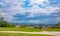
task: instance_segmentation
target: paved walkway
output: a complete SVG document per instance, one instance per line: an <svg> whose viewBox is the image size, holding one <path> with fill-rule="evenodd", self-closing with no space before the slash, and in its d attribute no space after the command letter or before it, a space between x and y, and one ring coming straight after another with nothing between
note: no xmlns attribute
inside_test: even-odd
<svg viewBox="0 0 60 36"><path fill-rule="evenodd" d="M5 33L3 32L8 33L20 33L31 34L44 34L53 35L60 36L60 32L50 32L46 31L40 32L28 32L16 31L0 31L1 32Z"/></svg>

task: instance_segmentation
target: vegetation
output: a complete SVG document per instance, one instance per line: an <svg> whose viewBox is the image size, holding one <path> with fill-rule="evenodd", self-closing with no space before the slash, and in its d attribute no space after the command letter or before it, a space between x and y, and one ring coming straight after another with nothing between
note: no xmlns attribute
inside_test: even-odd
<svg viewBox="0 0 60 36"><path fill-rule="evenodd" d="M14 28L8 27L4 27L2 28L1 26L0 31L20 31L31 32L40 32L40 29L38 28L18 28L12 27Z"/></svg>
<svg viewBox="0 0 60 36"><path fill-rule="evenodd" d="M56 23L58 24L54 24L54 26L50 26L44 27L43 26L42 31L60 31L60 23Z"/></svg>
<svg viewBox="0 0 60 36"><path fill-rule="evenodd" d="M4 17L0 18L0 27L14 27L16 25L10 24L6 21L2 18Z"/></svg>
<svg viewBox="0 0 60 36"><path fill-rule="evenodd" d="M60 28L60 23L59 23L55 25L57 27L55 28Z"/></svg>
<svg viewBox="0 0 60 36"><path fill-rule="evenodd" d="M51 36L53 35L49 35L39 34L25 34L13 33L0 33L0 36Z"/></svg>
<svg viewBox="0 0 60 36"><path fill-rule="evenodd" d="M60 32L60 29L58 28L48 28L44 30L47 31L56 31Z"/></svg>

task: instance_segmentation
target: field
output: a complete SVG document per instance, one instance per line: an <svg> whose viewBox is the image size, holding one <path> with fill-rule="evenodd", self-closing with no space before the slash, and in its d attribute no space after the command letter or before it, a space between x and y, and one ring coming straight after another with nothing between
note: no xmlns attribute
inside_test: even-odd
<svg viewBox="0 0 60 36"><path fill-rule="evenodd" d="M39 28L18 28L12 27L14 28L10 27L0 27L0 31L17 31L30 32L41 32L41 29ZM28 34L16 33L5 33L7 32L3 33L0 32L0 36L53 36L51 35L39 34ZM56 28L45 28L47 29L42 29L42 31L52 31L50 32L55 31L59 31L60 33L60 29Z"/></svg>
<svg viewBox="0 0 60 36"><path fill-rule="evenodd" d="M17 28L13 27L15 28L9 27L2 27L4 28L0 28L0 31L20 31L31 32L39 32L42 30L40 28ZM43 32L44 31L60 31L60 29L56 28L48 28L46 29L42 29Z"/></svg>
<svg viewBox="0 0 60 36"><path fill-rule="evenodd" d="M51 36L53 35L49 35L37 34L25 34L13 33L0 33L0 36Z"/></svg>
<svg viewBox="0 0 60 36"><path fill-rule="evenodd" d="M6 27L8 28L0 28L0 31L21 31L32 32L37 32L41 31L40 28L14 28L8 27L10 28Z"/></svg>
<svg viewBox="0 0 60 36"><path fill-rule="evenodd" d="M45 29L45 31L56 31L60 32L60 28L49 28Z"/></svg>

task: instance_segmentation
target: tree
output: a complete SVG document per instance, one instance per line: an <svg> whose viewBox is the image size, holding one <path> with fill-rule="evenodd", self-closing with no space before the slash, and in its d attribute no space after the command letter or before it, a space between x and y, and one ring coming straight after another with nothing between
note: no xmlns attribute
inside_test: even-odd
<svg viewBox="0 0 60 36"><path fill-rule="evenodd" d="M5 21L3 17L0 17L0 27L14 27L16 25L10 24L6 21Z"/></svg>
<svg viewBox="0 0 60 36"><path fill-rule="evenodd" d="M2 19L4 19L5 18L1 17L0 18L0 27L6 27L8 23Z"/></svg>
<svg viewBox="0 0 60 36"><path fill-rule="evenodd" d="M5 27L9 26L9 23L7 21L1 20L0 21L0 27Z"/></svg>

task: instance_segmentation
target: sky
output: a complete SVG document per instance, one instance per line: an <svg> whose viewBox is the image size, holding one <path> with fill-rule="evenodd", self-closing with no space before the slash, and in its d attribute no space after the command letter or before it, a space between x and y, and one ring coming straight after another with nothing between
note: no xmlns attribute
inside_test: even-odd
<svg viewBox="0 0 60 36"><path fill-rule="evenodd" d="M60 0L0 0L0 16L4 17L4 20L8 21L10 23L37 23L50 24L60 23Z"/></svg>

